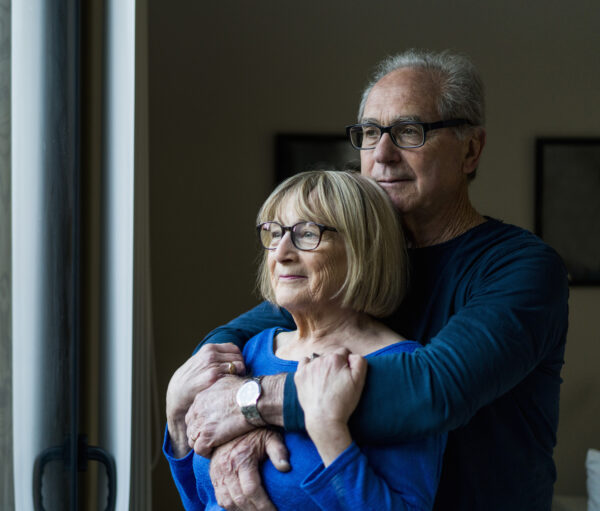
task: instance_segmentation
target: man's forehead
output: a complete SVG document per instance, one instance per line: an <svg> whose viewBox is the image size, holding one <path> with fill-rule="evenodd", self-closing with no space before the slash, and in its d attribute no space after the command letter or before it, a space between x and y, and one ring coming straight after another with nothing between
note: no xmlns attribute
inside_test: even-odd
<svg viewBox="0 0 600 511"><path fill-rule="evenodd" d="M386 117L385 121L390 124L394 124L400 122L422 122L423 120L422 116L418 115L401 115L396 115L384 116ZM373 123L377 124L380 123L381 119L380 117L373 117L363 116L360 123Z"/></svg>
<svg viewBox="0 0 600 511"><path fill-rule="evenodd" d="M390 123L406 120L413 120L417 121L437 116L437 88L430 74L425 70L410 68L403 68L392 72L385 76L374 85L367 98L362 117L361 122L378 122L383 121Z"/></svg>

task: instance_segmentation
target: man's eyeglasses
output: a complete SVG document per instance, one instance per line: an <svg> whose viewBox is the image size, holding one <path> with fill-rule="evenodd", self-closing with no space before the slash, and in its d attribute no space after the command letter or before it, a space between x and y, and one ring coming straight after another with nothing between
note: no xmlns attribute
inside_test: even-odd
<svg viewBox="0 0 600 511"><path fill-rule="evenodd" d="M284 226L276 222L272 221L262 223L257 226L257 231L259 239L263 247L268 250L275 250L285 234L286 230L290 232L293 245L300 250L307 251L316 249L319 245L324 231L329 231L338 232L335 228L307 221L297 223L292 226Z"/></svg>
<svg viewBox="0 0 600 511"><path fill-rule="evenodd" d="M423 146L426 140L426 132L447 127L453 127L471 123L465 119L449 119L451 120L440 121L429 123L414 121L401 121L388 126L381 126L375 123L367 123L351 125L346 127L346 132L349 137L352 144L356 149L363 150L367 150L374 149L384 133L388 133L393 143L400 148L417 148Z"/></svg>

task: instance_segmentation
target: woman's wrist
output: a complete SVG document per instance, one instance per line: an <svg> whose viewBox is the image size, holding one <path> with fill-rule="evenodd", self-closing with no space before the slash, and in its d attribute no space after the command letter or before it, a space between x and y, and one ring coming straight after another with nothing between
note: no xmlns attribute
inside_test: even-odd
<svg viewBox="0 0 600 511"><path fill-rule="evenodd" d="M178 459L183 457L188 454L191 449L188 444L187 431L187 427L184 419L177 420L168 418L167 425L171 446L174 457Z"/></svg>
<svg viewBox="0 0 600 511"><path fill-rule="evenodd" d="M309 417L305 417L305 423L307 432L316 447L323 462L326 467L332 463L352 442L352 438L347 423L336 421L330 422L324 421L318 417L313 418Z"/></svg>

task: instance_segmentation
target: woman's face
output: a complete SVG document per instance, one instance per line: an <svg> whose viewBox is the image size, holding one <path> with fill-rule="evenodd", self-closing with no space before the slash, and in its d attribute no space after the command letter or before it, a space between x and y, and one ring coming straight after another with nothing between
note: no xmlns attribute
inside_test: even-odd
<svg viewBox="0 0 600 511"><path fill-rule="evenodd" d="M345 278L347 265L345 245L340 234L336 232L325 231L317 248L310 251L299 250L293 245L290 232L286 232L276 249L269 251L267 255L271 282L277 304L285 308L292 313L315 313L322 312L324 307L341 304L341 297L332 298L339 290ZM291 226L307 219L299 217L289 200L283 207L279 218L272 219L286 226Z"/></svg>

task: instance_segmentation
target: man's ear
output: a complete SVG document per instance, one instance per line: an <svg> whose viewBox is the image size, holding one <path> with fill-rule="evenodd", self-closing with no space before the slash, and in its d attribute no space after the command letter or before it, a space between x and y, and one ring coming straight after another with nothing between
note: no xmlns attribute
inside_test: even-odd
<svg viewBox="0 0 600 511"><path fill-rule="evenodd" d="M472 132L465 141L465 149L463 161L463 172L466 174L470 174L476 170L486 141L486 132L483 127L479 127L472 130Z"/></svg>

